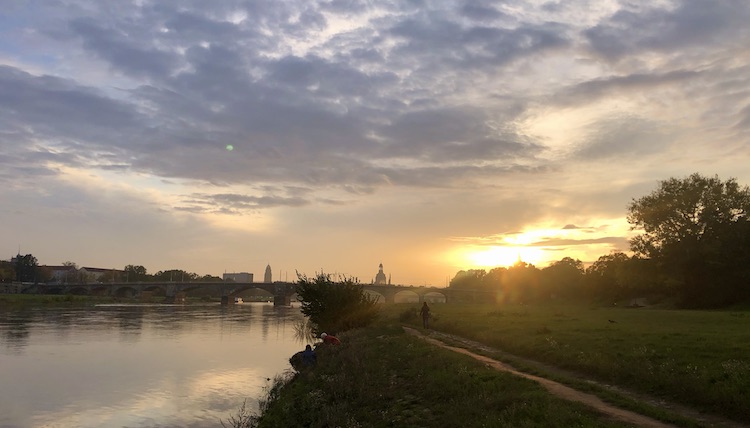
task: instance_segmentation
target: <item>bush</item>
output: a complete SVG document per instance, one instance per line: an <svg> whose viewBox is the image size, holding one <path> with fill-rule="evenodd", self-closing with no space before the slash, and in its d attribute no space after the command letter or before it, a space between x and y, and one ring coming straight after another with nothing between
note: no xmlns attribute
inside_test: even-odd
<svg viewBox="0 0 750 428"><path fill-rule="evenodd" d="M313 279L298 273L298 282L296 288L298 296L301 301L301 312L308 317L312 325L312 331L317 335L323 332L330 332L335 333L369 325L377 316L377 299L369 296L365 293L362 286L355 279L343 277L336 282L332 280L329 274L319 273Z"/></svg>
<svg viewBox="0 0 750 428"><path fill-rule="evenodd" d="M417 320L419 318L418 313L419 315L419 311L417 308L411 307L407 309L406 309L400 313L398 317L399 321L404 322L409 322Z"/></svg>

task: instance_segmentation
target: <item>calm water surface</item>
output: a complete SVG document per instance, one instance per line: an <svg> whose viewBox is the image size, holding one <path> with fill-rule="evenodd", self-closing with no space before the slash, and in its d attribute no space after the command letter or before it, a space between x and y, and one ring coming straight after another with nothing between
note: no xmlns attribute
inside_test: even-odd
<svg viewBox="0 0 750 428"><path fill-rule="evenodd" d="M0 427L217 427L235 413L246 398L248 406L255 410L270 377L289 369L289 356L304 348L305 343L296 338L294 325L303 318L298 308L275 307L266 303L246 303L230 306L103 305L92 308L39 308L0 312Z"/></svg>

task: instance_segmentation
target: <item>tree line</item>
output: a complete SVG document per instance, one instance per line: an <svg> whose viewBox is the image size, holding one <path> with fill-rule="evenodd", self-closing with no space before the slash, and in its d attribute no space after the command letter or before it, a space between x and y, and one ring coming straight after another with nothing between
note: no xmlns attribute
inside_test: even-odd
<svg viewBox="0 0 750 428"><path fill-rule="evenodd" d="M716 177L706 177L696 173L684 178L672 178L659 182L658 188L650 194L632 201L628 206L627 219L632 229L639 232L630 242L631 256L619 251L604 255L586 268L580 260L566 257L542 269L521 261L510 267L498 267L488 271L477 269L458 272L450 282L450 287L494 289L504 301L527 302L559 298L566 299L594 299L614 302L642 297L673 298L681 307L708 308L750 302L750 188L739 185L735 179L723 181Z"/></svg>
<svg viewBox="0 0 750 428"><path fill-rule="evenodd" d="M66 268L64 274L56 277L51 267L38 264L38 259L31 254L22 255L18 254L9 261L0 261L0 282L25 282L38 284L43 283L87 283L98 282L102 283L119 282L224 282L221 277L210 275L200 275L179 269L175 269L159 271L153 274L149 274L144 266L128 264L121 270L108 270L95 276L85 270L78 267L76 263L67 261L61 265Z"/></svg>

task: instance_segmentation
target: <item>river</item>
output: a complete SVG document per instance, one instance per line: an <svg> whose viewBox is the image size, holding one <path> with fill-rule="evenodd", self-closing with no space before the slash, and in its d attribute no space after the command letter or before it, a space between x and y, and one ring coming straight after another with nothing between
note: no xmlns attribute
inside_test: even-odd
<svg viewBox="0 0 750 428"><path fill-rule="evenodd" d="M275 307L269 303L245 303L236 305L102 305L91 308L41 308L0 311L0 427L218 427L237 411L245 400L249 409L257 409L257 401L274 376L290 368L288 358L307 344L297 338L295 326L302 318L299 308Z"/></svg>

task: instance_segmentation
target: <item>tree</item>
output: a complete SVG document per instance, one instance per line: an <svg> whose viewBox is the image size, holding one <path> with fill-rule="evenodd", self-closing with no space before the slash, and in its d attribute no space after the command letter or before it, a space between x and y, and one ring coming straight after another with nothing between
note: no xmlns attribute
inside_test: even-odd
<svg viewBox="0 0 750 428"><path fill-rule="evenodd" d="M497 267L490 270L482 279L483 284L487 288L498 291L502 289L502 287L506 273L507 273L507 268L503 267Z"/></svg>
<svg viewBox="0 0 750 428"><path fill-rule="evenodd" d="M296 291L301 301L301 312L308 317L312 325L313 333L318 334L322 332L339 332L368 325L374 320L378 313L377 306L377 299L369 296L355 279L343 277L337 282L333 281L330 275L320 272L313 279L298 273L298 282L296 286Z"/></svg>
<svg viewBox="0 0 750 428"><path fill-rule="evenodd" d="M507 302L525 303L537 299L539 295L540 270L533 265L519 260L507 270L504 276L503 291L503 300Z"/></svg>
<svg viewBox="0 0 750 428"><path fill-rule="evenodd" d="M85 282L81 277L78 271L78 265L71 261L66 261L61 264L67 268L64 274L58 277L59 280L64 283L74 283Z"/></svg>
<svg viewBox="0 0 750 428"><path fill-rule="evenodd" d="M678 289L685 306L719 306L750 297L747 286L750 277L750 189L746 186L741 186L733 179L723 181L716 177L708 178L696 173L684 179L671 178L660 182L658 189L649 195L633 201L628 208L628 221L634 228L644 232L631 240L631 249L638 255L653 259L661 270Z"/></svg>
<svg viewBox="0 0 750 428"><path fill-rule="evenodd" d="M124 267L123 271L126 282L148 281L148 276L146 268L140 265L131 265L133 264Z"/></svg>
<svg viewBox="0 0 750 428"><path fill-rule="evenodd" d="M0 282L11 282L16 279L16 275L13 263L6 261L0 261Z"/></svg>
<svg viewBox="0 0 750 428"><path fill-rule="evenodd" d="M31 254L27 254L23 256L19 255L15 256L12 260L16 274L16 280L23 282L38 282L37 274L38 266L38 260Z"/></svg>
<svg viewBox="0 0 750 428"><path fill-rule="evenodd" d="M195 281L198 277L198 275L194 273L190 273L183 270L177 269L171 269L173 270L160 271L153 275L153 281L178 282Z"/></svg>
<svg viewBox="0 0 750 428"><path fill-rule="evenodd" d="M565 257L559 261L554 262L547 267L541 270L541 281L543 290L551 297L553 296L566 298L579 297L581 293L581 286L584 273L583 263L579 260L569 257Z"/></svg>
<svg viewBox="0 0 750 428"><path fill-rule="evenodd" d="M486 271L482 269L471 269L467 271L460 270L450 282L449 287L456 288L466 288L477 289L482 287L483 280L486 275Z"/></svg>
<svg viewBox="0 0 750 428"><path fill-rule="evenodd" d="M601 256L586 269L586 281L590 293L599 298L609 300L618 300L625 297L624 292L625 288L623 272L628 261L629 257L623 252L613 252L609 254Z"/></svg>

